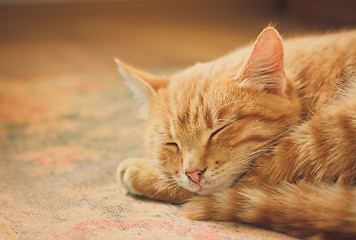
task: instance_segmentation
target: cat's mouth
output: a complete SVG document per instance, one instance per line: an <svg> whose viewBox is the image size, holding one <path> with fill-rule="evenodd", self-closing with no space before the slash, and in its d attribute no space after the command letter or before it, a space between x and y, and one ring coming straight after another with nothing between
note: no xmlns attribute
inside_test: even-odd
<svg viewBox="0 0 356 240"><path fill-rule="evenodd" d="M204 184L205 183L196 184L195 186L196 190L194 192L198 194L199 195L208 195L217 192L219 192L227 188L229 188L233 185L237 183L247 172L246 170L246 172L242 174L238 177L232 181L216 182L211 182Z"/></svg>
<svg viewBox="0 0 356 240"><path fill-rule="evenodd" d="M209 179L203 178L203 180L198 182L189 181L188 182L186 178L181 178L176 180L178 184L182 186L184 188L199 195L207 195L218 192L230 187L238 181L239 177L238 179L234 178L235 176L227 179L226 178L220 179L221 178L215 179Z"/></svg>

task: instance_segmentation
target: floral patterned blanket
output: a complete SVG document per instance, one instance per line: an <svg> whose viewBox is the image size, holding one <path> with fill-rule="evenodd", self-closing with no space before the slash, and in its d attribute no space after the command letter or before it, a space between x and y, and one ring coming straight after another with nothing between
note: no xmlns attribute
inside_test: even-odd
<svg viewBox="0 0 356 240"><path fill-rule="evenodd" d="M116 183L115 174L118 163L125 158L140 155L144 122L138 119L137 105L128 89L116 78L97 79L89 76L59 76L55 77L40 77L25 79L0 79L0 239L150 239L290 239L285 235L240 224L224 222L199 222L191 221L179 216L179 206L171 205L134 197L129 195Z"/></svg>

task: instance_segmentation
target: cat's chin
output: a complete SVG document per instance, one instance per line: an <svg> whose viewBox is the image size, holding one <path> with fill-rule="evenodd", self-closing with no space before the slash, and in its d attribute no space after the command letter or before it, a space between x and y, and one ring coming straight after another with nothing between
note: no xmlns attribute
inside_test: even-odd
<svg viewBox="0 0 356 240"><path fill-rule="evenodd" d="M190 187L186 186L184 188L199 195L210 195L210 194L222 191L222 190L227 188L232 185L230 184L229 184L226 182L222 184L208 185L195 185L194 187L188 186Z"/></svg>
<svg viewBox="0 0 356 240"><path fill-rule="evenodd" d="M216 186L203 187L201 187L196 191L195 192L199 195L210 195L210 194L218 192L226 188L227 186L224 184Z"/></svg>
<svg viewBox="0 0 356 240"><path fill-rule="evenodd" d="M215 188L200 188L196 193L199 195L209 195L217 191Z"/></svg>
<svg viewBox="0 0 356 240"><path fill-rule="evenodd" d="M187 188L186 189L199 195L208 195L218 191L218 188L214 187L209 187L195 186L194 189L190 188L185 187Z"/></svg>

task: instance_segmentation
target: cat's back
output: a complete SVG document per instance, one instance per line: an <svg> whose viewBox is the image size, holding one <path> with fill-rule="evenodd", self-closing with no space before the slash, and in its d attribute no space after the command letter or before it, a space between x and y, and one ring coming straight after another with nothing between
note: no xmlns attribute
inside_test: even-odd
<svg viewBox="0 0 356 240"><path fill-rule="evenodd" d="M286 77L297 86L302 103L306 108L315 113L322 109L339 101L342 95L354 95L356 91L356 30L338 32L294 38L284 41L285 55L285 69Z"/></svg>
<svg viewBox="0 0 356 240"><path fill-rule="evenodd" d="M344 67L355 64L356 54L356 30L344 31L299 37L295 38L290 38L284 41L285 55L285 69L290 74L297 74L301 71L307 68L324 69L329 69L329 71L338 67ZM321 65L314 66L319 63Z"/></svg>

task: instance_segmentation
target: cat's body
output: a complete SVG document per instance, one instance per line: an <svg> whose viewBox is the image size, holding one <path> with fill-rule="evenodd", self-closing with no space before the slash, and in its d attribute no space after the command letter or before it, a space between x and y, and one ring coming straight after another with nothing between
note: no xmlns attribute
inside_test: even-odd
<svg viewBox="0 0 356 240"><path fill-rule="evenodd" d="M119 62L119 70L144 104L147 112L148 124L146 143L154 161L142 159L129 159L120 164L118 171L119 179L131 193L174 203L188 202L183 206L183 214L194 219L234 220L247 222L285 232L300 237L318 235L324 238L341 237L356 238L356 31L347 31L319 36L312 36L288 40L283 43L277 31L267 27L260 35L254 45L239 50L212 62L195 65L169 78L158 78Z"/></svg>

